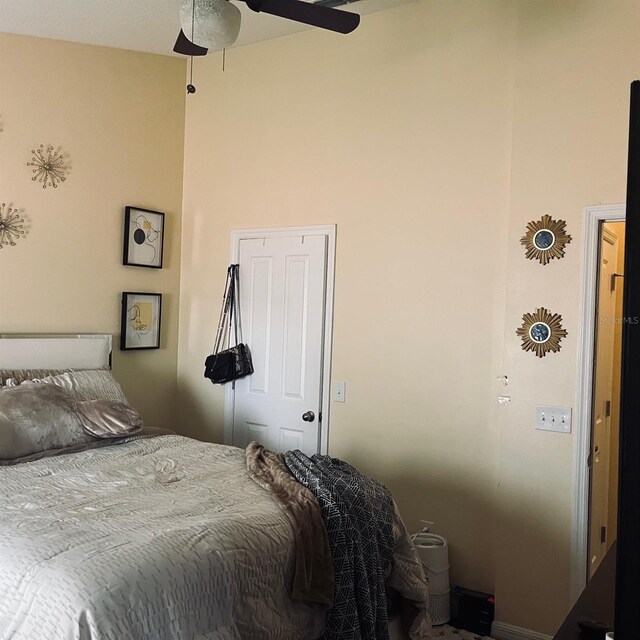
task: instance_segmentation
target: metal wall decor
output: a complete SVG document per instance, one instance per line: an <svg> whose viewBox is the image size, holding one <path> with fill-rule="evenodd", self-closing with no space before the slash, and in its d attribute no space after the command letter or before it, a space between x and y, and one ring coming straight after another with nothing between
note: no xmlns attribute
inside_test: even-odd
<svg viewBox="0 0 640 640"><path fill-rule="evenodd" d="M571 242L572 237L566 233L566 222L562 220L553 220L550 215L544 214L540 220L536 221L532 221L527 224L527 233L520 239L520 243L526 247L526 257L529 259L537 259L541 264L545 265L549 263L551 259L564 257L564 247Z"/></svg>
<svg viewBox="0 0 640 640"><path fill-rule="evenodd" d="M516 330L516 334L521 338L523 351L532 351L540 358L545 357L548 352L557 352L561 350L560 341L567 336L567 331L562 328L562 316L559 314L553 314L544 307L540 307L533 313L526 313L522 316L523 320L523 324Z"/></svg>
<svg viewBox="0 0 640 640"><path fill-rule="evenodd" d="M7 206L5 202L0 205L0 250L5 246L15 246L17 240L25 235L24 226L24 219L20 217L18 210Z"/></svg>
<svg viewBox="0 0 640 640"><path fill-rule="evenodd" d="M69 171L69 167L63 153L60 148L56 149L51 145L45 147L42 143L38 148L31 150L32 156L31 161L27 163L27 166L33 167L33 175L32 180L42 183L43 190L50 186L57 189L58 183L66 181L66 175Z"/></svg>

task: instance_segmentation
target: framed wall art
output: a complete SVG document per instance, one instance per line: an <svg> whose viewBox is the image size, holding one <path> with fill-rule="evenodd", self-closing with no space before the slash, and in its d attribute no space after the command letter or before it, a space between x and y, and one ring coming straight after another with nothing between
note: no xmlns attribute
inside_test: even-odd
<svg viewBox="0 0 640 640"><path fill-rule="evenodd" d="M163 265L164 233L164 223L165 213L153 211L127 205L125 209L123 259L123 265L161 269Z"/></svg>
<svg viewBox="0 0 640 640"><path fill-rule="evenodd" d="M120 346L122 350L158 349L160 345L162 298L161 293L123 292L122 297L121 322L121 335Z"/></svg>

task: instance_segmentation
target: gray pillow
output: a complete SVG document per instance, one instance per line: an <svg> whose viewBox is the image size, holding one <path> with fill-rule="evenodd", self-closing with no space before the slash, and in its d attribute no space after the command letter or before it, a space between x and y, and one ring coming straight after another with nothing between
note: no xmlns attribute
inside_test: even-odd
<svg viewBox="0 0 640 640"><path fill-rule="evenodd" d="M55 375L71 371L71 369L0 369L0 386L4 386L8 380L12 379L12 387L27 380L31 380L35 378L43 378L48 376Z"/></svg>
<svg viewBox="0 0 640 640"><path fill-rule="evenodd" d="M83 424L74 407L75 401L66 391L53 385L27 385L11 388L5 388L0 391L0 459L11 460L51 449L58 449L86 443L93 440L92 436L85 432Z"/></svg>
<svg viewBox="0 0 640 640"><path fill-rule="evenodd" d="M98 369L94 370L85 370L73 371L24 381L20 383L11 378L6 381L6 387L12 387L18 385L30 386L42 384L56 385L70 392L74 398L81 401L98 400L107 400L126 404L127 400L119 384L108 370Z"/></svg>

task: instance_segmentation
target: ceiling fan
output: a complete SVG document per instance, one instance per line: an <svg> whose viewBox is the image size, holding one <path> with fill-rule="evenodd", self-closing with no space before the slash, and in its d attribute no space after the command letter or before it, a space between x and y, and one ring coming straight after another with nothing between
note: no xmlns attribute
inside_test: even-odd
<svg viewBox="0 0 640 640"><path fill-rule="evenodd" d="M240 30L241 14L238 8L228 0L184 0L180 12L181 29L173 49L177 53L189 56L205 56L209 49L222 49L231 45L237 38ZM359 14L338 10L325 5L326 0L316 3L306 2L302 0L243 0L252 11L265 13L344 34L354 31L360 23Z"/></svg>

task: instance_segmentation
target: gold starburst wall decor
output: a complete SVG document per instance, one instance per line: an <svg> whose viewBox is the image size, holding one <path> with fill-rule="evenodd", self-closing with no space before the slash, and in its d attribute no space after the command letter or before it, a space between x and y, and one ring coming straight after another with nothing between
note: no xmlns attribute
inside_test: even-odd
<svg viewBox="0 0 640 640"><path fill-rule="evenodd" d="M567 331L562 328L562 316L559 314L553 314L544 307L540 307L533 313L526 313L522 316L523 320L523 324L516 330L516 334L522 339L522 350L535 352L536 356L541 358L546 356L547 352L557 352L561 350L560 341L567 336Z"/></svg>
<svg viewBox="0 0 640 640"><path fill-rule="evenodd" d="M16 246L16 241L25 235L24 226L24 219L19 216L18 210L6 206L6 202L0 205L0 250L5 246Z"/></svg>
<svg viewBox="0 0 640 640"><path fill-rule="evenodd" d="M545 265L549 263L551 259L564 257L564 247L571 242L572 237L566 233L566 222L562 220L553 220L550 215L544 214L540 220L536 221L532 221L527 224L527 233L520 239L520 243L526 247L526 257L529 259L537 259L541 264Z"/></svg>
<svg viewBox="0 0 640 640"><path fill-rule="evenodd" d="M51 144L45 147L42 143L38 148L31 150L32 156L31 161L27 163L27 166L33 167L32 171L34 175L31 180L41 182L44 190L49 186L56 188L60 182L64 182L69 168L63 152L59 148L55 149Z"/></svg>

